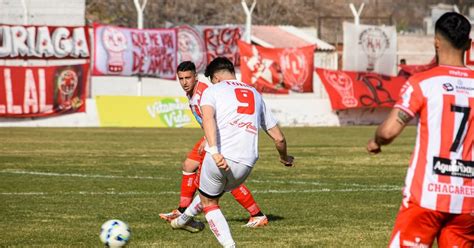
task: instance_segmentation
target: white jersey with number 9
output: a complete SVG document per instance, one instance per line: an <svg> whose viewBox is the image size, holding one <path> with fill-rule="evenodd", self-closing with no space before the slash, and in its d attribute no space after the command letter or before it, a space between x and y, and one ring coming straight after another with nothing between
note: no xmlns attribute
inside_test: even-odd
<svg viewBox="0 0 474 248"><path fill-rule="evenodd" d="M269 108L266 107L261 95L251 86L236 80L226 80L211 86L205 91L202 97L200 105L203 106L207 105L214 107L217 127L217 146L221 154L226 158L253 167L258 157L258 131L260 127L266 130L276 126L277 122Z"/></svg>

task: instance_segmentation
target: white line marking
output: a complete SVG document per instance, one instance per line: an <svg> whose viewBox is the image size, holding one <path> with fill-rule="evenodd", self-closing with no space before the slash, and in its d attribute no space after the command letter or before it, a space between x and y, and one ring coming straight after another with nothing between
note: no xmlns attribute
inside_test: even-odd
<svg viewBox="0 0 474 248"><path fill-rule="evenodd" d="M43 176L66 177L71 177L94 178L99 178L122 179L137 179L160 180L175 180L175 178L165 177L139 176L121 176L107 175L93 174L61 173L42 172L7 169L3 169L5 170L0 170L0 173L9 174L17 174L34 175ZM334 184L318 182L287 180L289 181L279 180L267 180L249 179L248 182L253 183L266 183L285 184L308 185L314 185L318 186L323 185L337 185L349 187L372 188L378 188L401 189L401 187L397 185L366 185L354 183L340 183Z"/></svg>
<svg viewBox="0 0 474 248"><path fill-rule="evenodd" d="M125 176L103 175L90 175L86 174L68 173L62 173L40 172L28 171L16 170L1 170L0 173L18 174L35 175L44 176L65 177L72 177L93 178L102 178L123 179L144 179L157 180L170 179L168 178L162 177L140 176Z"/></svg>
<svg viewBox="0 0 474 248"><path fill-rule="evenodd" d="M125 192L117 192L113 191L105 192L96 192L80 191L78 192L0 192L0 195L12 195L19 196L26 195L24 196L37 195L179 195L179 192L168 191L158 192L139 192L135 191ZM256 190L252 191L253 193L264 194L283 194L306 193L313 193L336 192L378 192L397 191L401 190L401 187L397 188L390 188L386 189L376 188L354 189L353 188L339 189L334 189L324 188L320 189L300 190Z"/></svg>

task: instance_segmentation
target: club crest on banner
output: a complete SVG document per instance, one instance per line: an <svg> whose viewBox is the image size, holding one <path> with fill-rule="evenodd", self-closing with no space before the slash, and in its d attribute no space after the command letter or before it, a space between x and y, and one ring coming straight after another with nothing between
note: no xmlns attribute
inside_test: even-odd
<svg viewBox="0 0 474 248"><path fill-rule="evenodd" d="M79 80L78 74L71 68L66 68L58 71L56 75L55 86L58 92L57 96L57 102L59 109L64 110L68 110L72 108L75 109L82 105L82 102L78 96L77 92L77 88Z"/></svg>
<svg viewBox="0 0 474 248"><path fill-rule="evenodd" d="M358 43L362 48L368 59L367 67L367 71L373 71L375 66L376 61L381 57L390 46L390 41L386 33L381 29L377 27L368 28L361 32Z"/></svg>
<svg viewBox="0 0 474 248"><path fill-rule="evenodd" d="M358 102L354 95L353 82L351 78L347 74L342 71L334 71L324 70L324 76L327 82L329 82L334 89L336 89L340 96L341 96L343 105L348 108L352 108L357 106Z"/></svg>
<svg viewBox="0 0 474 248"><path fill-rule="evenodd" d="M195 63L197 71L203 71L206 64L205 49L204 43L198 32L193 28L186 25L178 27L178 61L180 62L187 61L191 61Z"/></svg>
<svg viewBox="0 0 474 248"><path fill-rule="evenodd" d="M124 53L127 48L127 40L125 36L119 29L112 27L105 27L102 38L103 43L108 56L107 60L107 64L108 72L112 74L117 73L115 74L119 74L123 71L124 65L125 67Z"/></svg>
<svg viewBox="0 0 474 248"><path fill-rule="evenodd" d="M307 79L308 75L308 66L305 55L301 50L294 48L287 48L282 51L279 55L280 59L281 70L284 76L284 81L291 85L291 90L298 92L303 92L303 87L304 83Z"/></svg>

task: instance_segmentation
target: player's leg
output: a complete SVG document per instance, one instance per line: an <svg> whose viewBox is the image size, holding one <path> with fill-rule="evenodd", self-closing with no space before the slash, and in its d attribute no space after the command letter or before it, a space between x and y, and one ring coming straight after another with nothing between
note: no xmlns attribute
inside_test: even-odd
<svg viewBox="0 0 474 248"><path fill-rule="evenodd" d="M411 203L406 207L402 205L395 222L389 245L390 248L409 247L431 247L436 236L440 229L445 217L443 213L419 207L419 206Z"/></svg>
<svg viewBox="0 0 474 248"><path fill-rule="evenodd" d="M262 213L260 208L254 199L249 189L243 184L242 184L230 192L239 204L247 210L251 216L248 222L244 227L260 227L264 226L268 224L268 220L266 216Z"/></svg>
<svg viewBox="0 0 474 248"><path fill-rule="evenodd" d="M197 174L196 172L202 162L204 156L204 152L200 152L199 148L205 140L204 138L201 138L194 146L190 153L188 155L186 160L184 161L182 169L182 175L180 197L178 208L168 213L163 213L159 214L160 218L161 218L167 221L170 221L178 216L185 211L185 210L190 204L197 189L197 185L193 182L196 180Z"/></svg>
<svg viewBox="0 0 474 248"><path fill-rule="evenodd" d="M252 168L229 160L226 160L230 170L225 171L218 168L209 153L207 153L202 166L201 170L199 190L206 219L208 222L210 228L222 246L227 247L234 247L235 243L233 239L227 222L219 206L219 197L226 191L230 191L243 183L250 173Z"/></svg>
<svg viewBox="0 0 474 248"><path fill-rule="evenodd" d="M462 214L456 215L452 214L450 219L443 227L441 231L438 236L438 247L451 247L466 248L470 248L474 247L474 215L470 214Z"/></svg>
<svg viewBox="0 0 474 248"><path fill-rule="evenodd" d="M181 214L176 218L170 221L171 227L174 229L183 229L193 233L198 232L203 230L205 226L202 222L194 220L193 217L202 212L202 206L201 201L199 195L196 195L189 207Z"/></svg>

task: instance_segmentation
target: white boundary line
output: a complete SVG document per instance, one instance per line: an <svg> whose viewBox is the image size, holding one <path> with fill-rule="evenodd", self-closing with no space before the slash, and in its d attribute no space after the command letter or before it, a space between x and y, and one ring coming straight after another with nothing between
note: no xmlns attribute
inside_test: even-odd
<svg viewBox="0 0 474 248"><path fill-rule="evenodd" d="M49 195L53 196L54 195L178 195L179 192L166 191L162 192L139 192L135 191L123 192L117 192L113 191L107 192L98 192L81 191L77 192L0 192L0 195L26 196L38 195L42 196ZM324 188L320 189L302 190L253 190L252 193L259 194L283 194L306 193L313 193L336 192L377 192L400 191L401 187L397 188L373 188L355 189L351 188L341 189L332 189Z"/></svg>
<svg viewBox="0 0 474 248"><path fill-rule="evenodd" d="M168 177L137 176L117 176L111 175L89 174L65 173L55 173L47 172L27 171L23 170L3 169L5 170L0 170L0 174L12 174L35 175L41 176L64 177L70 177L93 178L123 179L137 179L160 180L173 180L172 178ZM318 186L325 185L333 185L329 183L315 182L290 180L286 181L282 180L267 180L249 179L248 183L249 182L256 183L268 183L285 184L308 185L314 185ZM381 185L366 185L354 183L338 183L334 185L344 186L349 187L365 188L394 189L401 189L401 186L395 185L389 185L385 184Z"/></svg>

